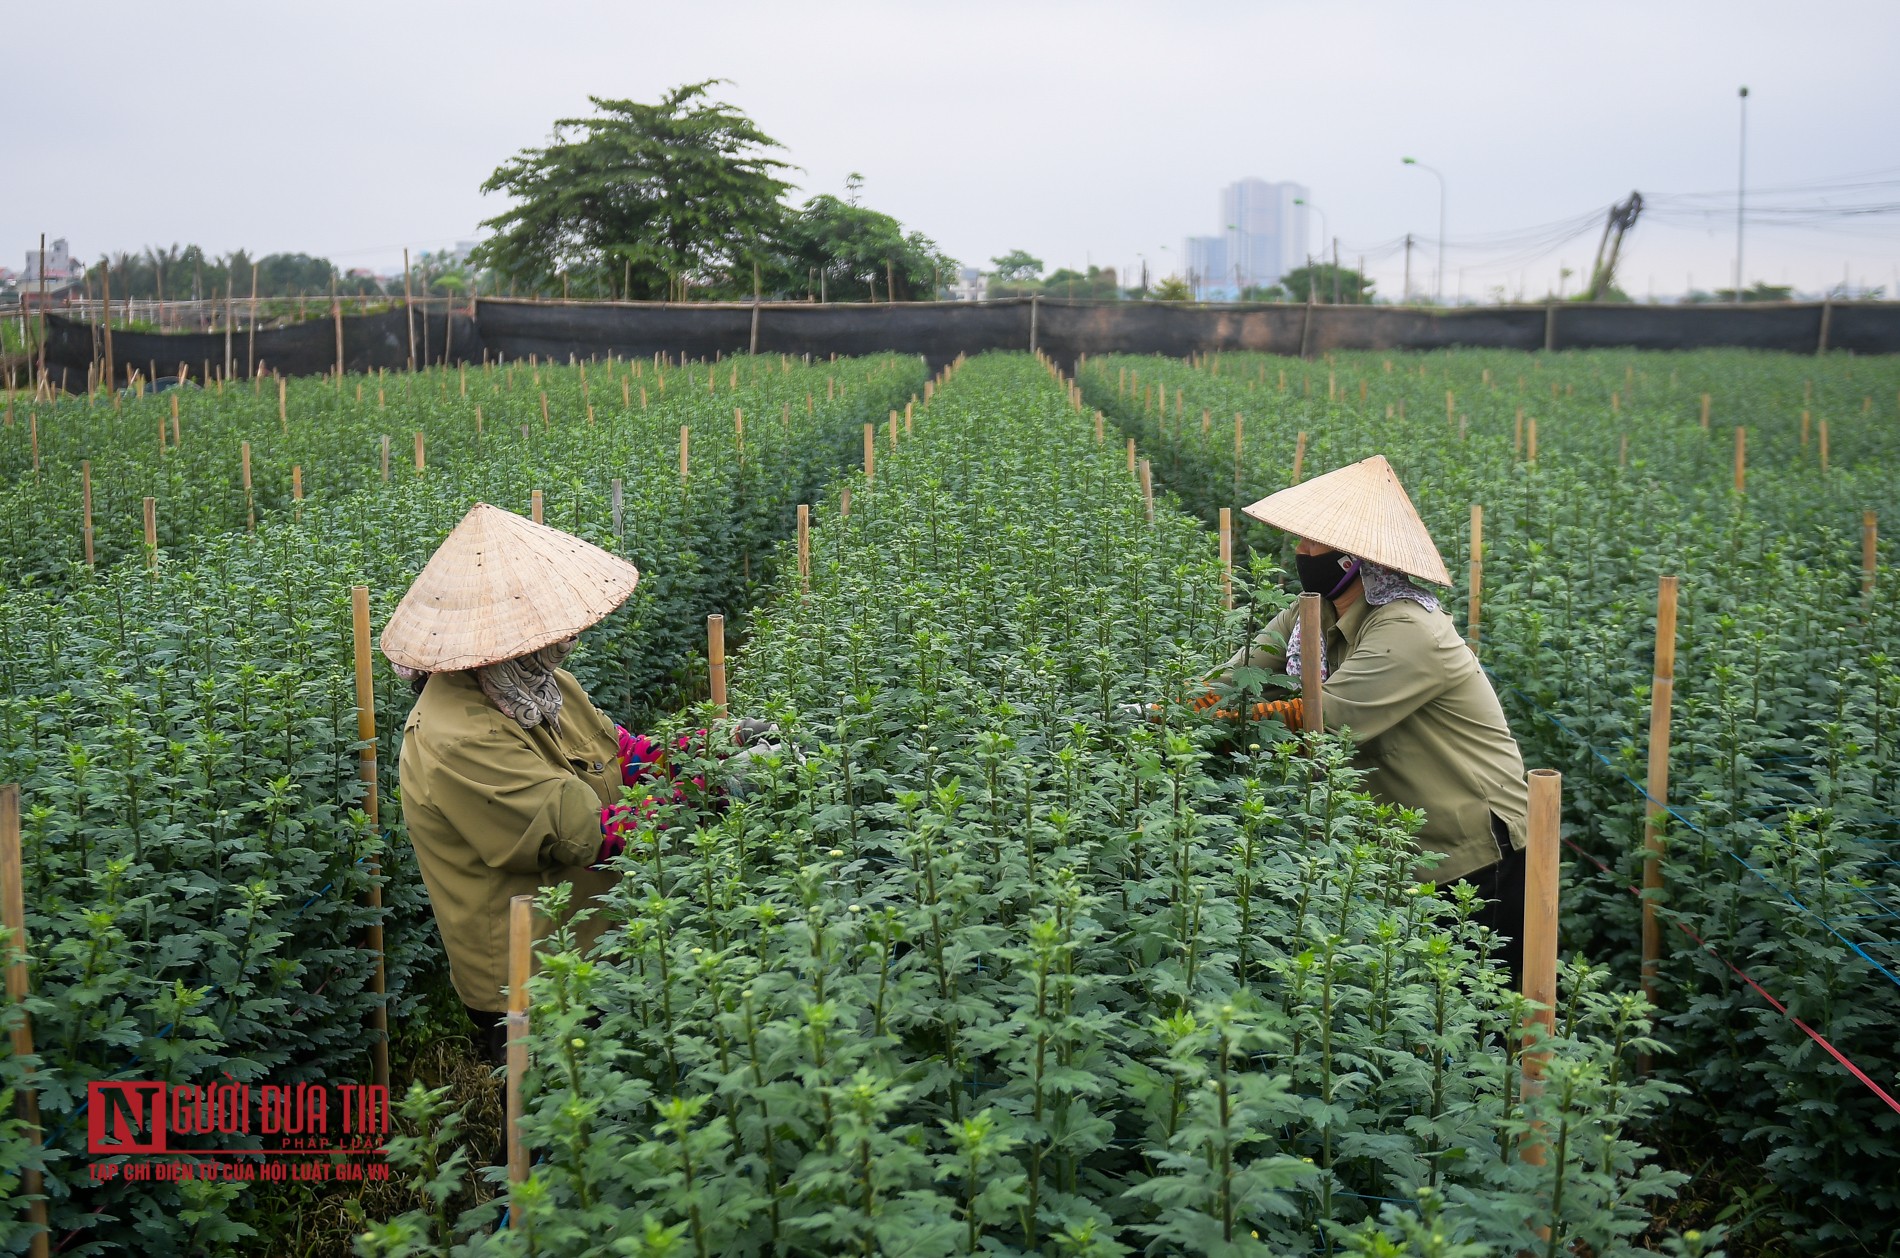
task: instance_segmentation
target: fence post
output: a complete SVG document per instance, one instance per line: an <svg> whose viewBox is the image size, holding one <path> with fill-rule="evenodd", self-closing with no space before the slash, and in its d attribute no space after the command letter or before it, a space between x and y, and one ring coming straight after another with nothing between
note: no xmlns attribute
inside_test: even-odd
<svg viewBox="0 0 1900 1258"><path fill-rule="evenodd" d="M24 913L23 867L20 824L20 787L16 784L0 785L0 922L8 931L8 952L5 983L9 1004L22 1006L30 992L29 954ZM29 1252L34 1258L47 1258L50 1234L41 1172L28 1169L21 1172L19 1188L23 1196L35 1198L26 1208L27 1221L38 1229L31 1238ZM25 1127L25 1134L36 1153L42 1140L36 1092L29 1083L16 1093L16 1108ZM17 1024L11 1030L11 1050L16 1059L30 1056L34 1052L30 1016L20 1007Z"/></svg>
<svg viewBox="0 0 1900 1258"><path fill-rule="evenodd" d="M529 1001L527 988L531 973L534 924L534 896L518 895L510 898L508 928L508 1009L506 1017L506 1116L507 1172L510 1189L509 1220L510 1229L520 1227L520 1205L514 1190L529 1178L528 1153L521 1129L524 1108L523 1083L528 1064Z"/></svg>
<svg viewBox="0 0 1900 1258"><path fill-rule="evenodd" d="M1663 818L1667 808L1677 613L1679 581L1676 575L1665 575L1660 578L1656 628L1645 807L1641 974L1645 994L1652 1004L1657 1003L1657 981L1660 953L1660 927L1656 904L1662 890Z"/></svg>
<svg viewBox="0 0 1900 1258"><path fill-rule="evenodd" d="M369 588L365 585L352 586L355 687L358 711L359 773L365 788L363 810L371 826L379 830L379 780L370 630ZM374 1038L372 1046L374 1081L387 1090L389 1083L388 1016L385 999L386 981L379 858L373 856L369 862L370 884L367 903L371 913L366 943L374 958L370 989L377 1002L369 1015Z"/></svg>
<svg viewBox="0 0 1900 1258"><path fill-rule="evenodd" d="M1029 334L1029 351L1034 355L1038 350L1038 327L1039 295L1031 295L1031 304Z"/></svg>
<svg viewBox="0 0 1900 1258"><path fill-rule="evenodd" d="M1529 825L1523 930L1524 996L1541 1007L1526 1014L1525 1044L1554 1035L1555 1023L1559 893L1559 844L1561 817L1562 775L1554 769L1537 769L1529 772ZM1527 1099L1541 1091L1543 1071L1549 1055L1548 1048L1527 1048L1522 1057L1523 1096ZM1544 1165L1544 1146L1539 1134L1527 1135L1520 1155L1527 1164ZM1533 1036L1531 1026L1542 1027L1541 1036Z"/></svg>
<svg viewBox="0 0 1900 1258"><path fill-rule="evenodd" d="M1470 516L1470 545L1468 594L1467 637L1468 647L1476 657L1480 653L1481 625L1481 596L1483 541L1483 508L1481 504L1472 504Z"/></svg>
<svg viewBox="0 0 1900 1258"><path fill-rule="evenodd" d="M1300 629L1302 640L1302 666L1301 670L1303 721L1303 730L1316 733L1324 730L1323 707L1323 658L1324 644L1321 595L1311 592L1302 592L1299 603Z"/></svg>

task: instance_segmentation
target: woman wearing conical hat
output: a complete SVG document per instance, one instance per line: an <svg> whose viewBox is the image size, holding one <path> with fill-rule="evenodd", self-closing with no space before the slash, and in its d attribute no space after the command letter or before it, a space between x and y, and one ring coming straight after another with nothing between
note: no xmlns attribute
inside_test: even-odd
<svg viewBox="0 0 1900 1258"><path fill-rule="evenodd" d="M1296 560L1301 589L1322 595L1323 644L1302 642L1296 605L1277 615L1249 648L1234 655L1197 708L1216 707L1226 695L1236 668L1248 667L1299 676L1310 666L1323 670L1325 727L1348 732L1356 744L1354 766L1368 771L1367 786L1379 800L1425 811L1417 843L1444 858L1419 876L1444 884L1469 880L1489 902L1477 919L1510 940L1503 954L1521 986L1524 871L1528 797L1523 759L1492 686L1429 586L1450 586L1450 576L1422 521L1385 458L1376 456L1280 491L1243 509L1248 516L1298 537ZM1253 716L1276 716L1297 728L1303 723L1299 699L1254 705Z"/></svg>
<svg viewBox="0 0 1900 1258"><path fill-rule="evenodd" d="M615 610L634 590L639 574L633 565L579 538L485 504L477 504L439 547L392 615L380 641L384 654L420 693L405 723L399 761L402 813L450 963L452 981L494 1062L502 1060L508 900L563 881L573 885L575 910L614 881L603 865L622 850L633 812L621 803L623 786L658 787L664 761L652 741L631 736L597 708L572 674L559 666L583 631ZM597 938L602 923L593 918L575 927L584 947Z"/></svg>

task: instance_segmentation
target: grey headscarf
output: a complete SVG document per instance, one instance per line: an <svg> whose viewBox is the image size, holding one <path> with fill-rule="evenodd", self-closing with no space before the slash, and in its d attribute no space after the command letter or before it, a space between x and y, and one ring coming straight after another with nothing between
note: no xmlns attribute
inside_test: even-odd
<svg viewBox="0 0 1900 1258"><path fill-rule="evenodd" d="M554 671L578 644L575 636L510 659L472 669L484 693L502 712L527 730L545 722L551 733L559 733L559 716L563 701ZM409 680L419 690L430 674L395 664L397 674Z"/></svg>
<svg viewBox="0 0 1900 1258"><path fill-rule="evenodd" d="M1418 585L1405 573L1362 559L1356 559L1356 563L1364 586L1364 598L1369 606L1381 606L1397 599L1412 600L1433 613L1441 609L1436 597ZM1297 617L1287 642L1286 667L1288 674L1296 678L1301 677L1301 629ZM1325 657L1325 645L1322 640L1320 648L1322 678L1331 673Z"/></svg>

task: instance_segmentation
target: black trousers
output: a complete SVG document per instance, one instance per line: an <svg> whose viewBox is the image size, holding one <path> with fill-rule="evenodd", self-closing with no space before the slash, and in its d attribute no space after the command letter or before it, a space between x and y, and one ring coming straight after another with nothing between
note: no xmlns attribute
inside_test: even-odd
<svg viewBox="0 0 1900 1258"><path fill-rule="evenodd" d="M1500 958L1510 971L1514 987L1521 992L1524 978L1523 925L1526 889L1525 850L1513 848L1503 822L1493 816L1492 821L1493 836L1500 850L1500 861L1464 876L1462 880L1470 883L1486 902L1472 920L1497 932L1504 940Z"/></svg>
<svg viewBox="0 0 1900 1258"><path fill-rule="evenodd" d="M478 1010L465 1006L465 1012L476 1029L475 1046L484 1059L492 1066L505 1066L507 1037L506 1014L501 1012Z"/></svg>

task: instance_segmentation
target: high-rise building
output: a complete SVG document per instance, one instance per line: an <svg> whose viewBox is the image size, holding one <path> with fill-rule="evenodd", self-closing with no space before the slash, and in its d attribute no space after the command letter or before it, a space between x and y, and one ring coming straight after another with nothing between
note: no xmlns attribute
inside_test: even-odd
<svg viewBox="0 0 1900 1258"><path fill-rule="evenodd" d="M1221 235L1188 238L1186 251L1193 284L1201 300L1238 300L1245 290L1274 285L1288 272L1305 263L1308 244L1307 205L1294 203L1309 199L1308 189L1294 182L1272 182L1249 177L1227 186L1220 193Z"/></svg>

